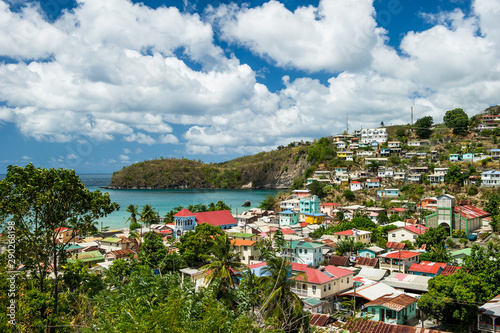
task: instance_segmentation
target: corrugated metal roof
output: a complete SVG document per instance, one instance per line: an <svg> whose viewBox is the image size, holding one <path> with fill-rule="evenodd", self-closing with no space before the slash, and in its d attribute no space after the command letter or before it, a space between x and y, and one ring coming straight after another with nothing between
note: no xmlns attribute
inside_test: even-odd
<svg viewBox="0 0 500 333"><path fill-rule="evenodd" d="M103 260L105 259L103 255L98 251L89 251L91 252L86 252L78 253L73 255L70 260L77 261L75 260L80 260L84 262L92 261Z"/></svg>
<svg viewBox="0 0 500 333"><path fill-rule="evenodd" d="M356 296L361 297L369 301L372 301L382 296L393 295L398 295L402 293L402 292L392 287L387 284L381 282L377 282L377 283L366 286L361 287L356 289ZM340 296L354 296L354 288L344 293L340 294Z"/></svg>
<svg viewBox="0 0 500 333"><path fill-rule="evenodd" d="M480 218L490 215L489 213L471 205L463 205L465 206L461 206L455 207L455 214L456 214L467 219Z"/></svg>
<svg viewBox="0 0 500 333"><path fill-rule="evenodd" d="M392 296L383 296L379 298L365 304L366 307L373 306L382 306L396 311L400 311L412 304L418 301L418 299L414 297L405 294L401 294L394 297Z"/></svg>

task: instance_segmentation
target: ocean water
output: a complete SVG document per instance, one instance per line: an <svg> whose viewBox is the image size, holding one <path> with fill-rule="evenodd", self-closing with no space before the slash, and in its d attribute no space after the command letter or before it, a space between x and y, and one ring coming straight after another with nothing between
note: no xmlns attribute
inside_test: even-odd
<svg viewBox="0 0 500 333"><path fill-rule="evenodd" d="M280 191L276 190L213 190L209 189L203 190L184 189L180 190L117 190L105 189L99 188L109 185L111 180L111 175L97 174L92 175L88 174L83 174L79 176L88 189L93 191L98 190L109 193L112 201L120 204L120 210L112 213L98 222L104 226L108 226L112 229L125 227L129 225L124 222L131 216L125 210L128 205L133 204L138 206L139 210L146 204L150 204L162 217L174 207L201 204L209 205L211 202L224 201L231 209L232 213L242 213L252 207L257 207L262 200L269 194L275 195ZM248 199L251 203L251 207L242 207L242 205Z"/></svg>
<svg viewBox="0 0 500 333"><path fill-rule="evenodd" d="M92 191L100 190L102 192L108 192L112 201L117 202L120 206L120 210L114 212L106 217L99 220L99 226L108 226L112 229L121 228L128 226L127 219L131 216L125 210L128 205L132 204L137 205L140 210L143 205L150 204L162 217L174 207L201 204L209 205L212 202L224 201L230 207L233 214L238 214L248 210L252 207L257 207L262 200L269 194L276 195L281 191L275 190L196 190L191 189L173 190L114 190L101 188L110 184L111 180L111 174L81 174L79 177L87 188ZM251 203L251 207L242 207L242 205L248 199ZM0 174L0 180L4 178L5 174Z"/></svg>

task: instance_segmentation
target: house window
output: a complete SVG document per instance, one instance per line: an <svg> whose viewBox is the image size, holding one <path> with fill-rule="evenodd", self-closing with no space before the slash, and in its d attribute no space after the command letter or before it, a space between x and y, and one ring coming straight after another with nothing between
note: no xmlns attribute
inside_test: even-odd
<svg viewBox="0 0 500 333"><path fill-rule="evenodd" d="M299 253L302 253L302 249L299 249Z"/></svg>
<svg viewBox="0 0 500 333"><path fill-rule="evenodd" d="M417 235L413 235L413 239L416 239L417 237Z"/></svg>
<svg viewBox="0 0 500 333"><path fill-rule="evenodd" d="M313 294L317 293L316 292L316 286L313 286L312 289Z"/></svg>
<svg viewBox="0 0 500 333"><path fill-rule="evenodd" d="M244 251L247 251L248 247L246 246L244 246Z"/></svg>
<svg viewBox="0 0 500 333"><path fill-rule="evenodd" d="M349 282L349 278L347 278L347 285Z"/></svg>
<svg viewBox="0 0 500 333"><path fill-rule="evenodd" d="M326 288L327 288L325 284L324 286L324 292L326 292Z"/></svg>
<svg viewBox="0 0 500 333"><path fill-rule="evenodd" d="M394 239L396 236L396 234L393 233L392 236Z"/></svg>
<svg viewBox="0 0 500 333"><path fill-rule="evenodd" d="M331 283L329 283L328 288L328 290L331 290Z"/></svg>
<svg viewBox="0 0 500 333"><path fill-rule="evenodd" d="M304 249L304 253L307 254L307 249Z"/></svg>

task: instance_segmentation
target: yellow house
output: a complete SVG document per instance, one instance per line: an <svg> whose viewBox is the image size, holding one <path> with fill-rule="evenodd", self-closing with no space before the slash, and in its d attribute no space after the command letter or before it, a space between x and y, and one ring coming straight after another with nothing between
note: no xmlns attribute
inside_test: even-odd
<svg viewBox="0 0 500 333"><path fill-rule="evenodd" d="M368 244L371 243L371 234L372 232L362 230L352 229L334 233L334 239L332 239L336 242L342 240L348 240L346 239L351 238L356 242L360 242L364 244Z"/></svg>
<svg viewBox="0 0 500 333"><path fill-rule="evenodd" d="M326 302L333 301L336 295L353 288L353 278L354 272L350 270L330 265L327 266L320 269L314 269L301 264L292 263L292 271L299 273L303 273L295 276L296 285L291 290L302 298L307 298L312 297Z"/></svg>
<svg viewBox="0 0 500 333"><path fill-rule="evenodd" d="M311 224L319 224L323 223L324 219L324 218L326 215L327 214L309 213L304 213L305 221L306 223Z"/></svg>
<svg viewBox="0 0 500 333"><path fill-rule="evenodd" d="M235 248L235 252L239 255L239 259L241 263L246 264L246 265L251 264L252 261L256 261L260 260L261 255L256 245L258 242L249 240L242 239L232 239L231 242Z"/></svg>
<svg viewBox="0 0 500 333"><path fill-rule="evenodd" d="M345 151L343 152L337 152L337 158L340 158L345 159L346 157L346 153Z"/></svg>

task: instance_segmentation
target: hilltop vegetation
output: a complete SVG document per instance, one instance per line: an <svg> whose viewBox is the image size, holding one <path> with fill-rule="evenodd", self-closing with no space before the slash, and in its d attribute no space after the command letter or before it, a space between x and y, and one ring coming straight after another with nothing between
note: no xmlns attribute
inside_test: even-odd
<svg viewBox="0 0 500 333"><path fill-rule="evenodd" d="M337 147L332 143L333 137L325 137L311 142L293 142L286 146L279 146L276 150L238 158L222 163L203 163L199 161L184 159L156 159L133 164L114 173L109 188L122 188L126 189L143 188L159 189L180 188L262 188L293 189L300 188L306 179L312 176L315 170L332 170L336 167L348 167L351 171L367 169L374 171L381 165L374 163L369 167L365 165L363 157L355 156L351 162L337 157ZM448 153L456 153L473 152L477 154L486 153L492 148L497 148L497 137L500 133L500 128L492 130L475 131L481 121L481 115L499 114L499 106L493 106L476 115L469 118L463 110L458 108L446 112L441 123L435 124L429 115L416 120L415 124L384 126L389 136L389 141L400 141L402 150L427 153L434 149L440 155L438 160L412 158L406 160L404 156L391 155L384 166L404 169L408 166L427 165L432 169L437 166L447 164ZM429 140L430 146L409 147L409 140L424 139ZM488 167L488 161L484 161L479 167ZM372 150L371 146L358 150ZM387 148L386 142L379 148ZM337 192L333 199L339 200ZM376 148L373 152L377 155L379 153Z"/></svg>
<svg viewBox="0 0 500 333"><path fill-rule="evenodd" d="M310 165L307 161L308 146L289 147L269 152L262 152L255 155L242 157L222 163L215 164L185 159L158 159L132 164L113 174L112 181L110 188L151 188L158 189L181 188L288 188L292 185L294 178L301 176Z"/></svg>

